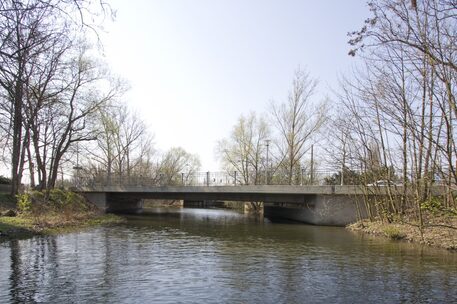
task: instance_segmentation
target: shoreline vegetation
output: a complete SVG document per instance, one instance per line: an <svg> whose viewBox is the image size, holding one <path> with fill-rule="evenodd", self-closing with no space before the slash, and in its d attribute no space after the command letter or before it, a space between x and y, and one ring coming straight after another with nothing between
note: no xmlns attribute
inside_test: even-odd
<svg viewBox="0 0 457 304"><path fill-rule="evenodd" d="M357 203L357 222L346 226L349 230L362 232L367 234L384 237L394 240L401 240L448 250L457 251L457 197L452 182L448 180L447 184L436 185L429 179L422 180L416 183L404 183L399 186L388 179L386 184L371 186L367 181L377 179L366 174L358 176L353 172L354 177L358 178L359 184L368 185L362 188L364 195L354 199ZM378 179L382 172L378 172L379 174L375 175ZM384 168L388 175L389 168Z"/></svg>
<svg viewBox="0 0 457 304"><path fill-rule="evenodd" d="M48 192L43 192L35 191L17 196L17 204L15 198L6 194L0 194L0 241L11 239L19 239L31 237L38 235L52 235L77 231L92 227L110 225L121 223L126 220L122 217L112 214L105 214L95 206L86 200L81 195L65 190L56 189Z"/></svg>
<svg viewBox="0 0 457 304"><path fill-rule="evenodd" d="M27 238L39 235L53 235L83 230L92 227L118 224L125 222L125 218L112 214L105 214L79 194L65 190L55 189L48 192L34 191L19 195L15 198L8 194L0 193L0 242L6 240ZM350 231L396 240L416 243L457 252L457 215L446 213L437 214L426 210L423 215L427 225L416 223L413 215L411 218L405 217L388 221L384 218L364 219L349 225L345 227ZM171 204L163 204L163 206L174 207L181 207L178 201ZM229 208L234 206L225 206Z"/></svg>
<svg viewBox="0 0 457 304"><path fill-rule="evenodd" d="M382 237L397 241L405 241L429 246L431 247L445 249L449 251L457 252L457 216L444 215L442 216L430 216L428 220L428 224L420 229L418 223L401 220L393 221L389 223L380 219L376 219L371 221L367 219L351 224L346 227L348 230L371 235L378 237Z"/></svg>

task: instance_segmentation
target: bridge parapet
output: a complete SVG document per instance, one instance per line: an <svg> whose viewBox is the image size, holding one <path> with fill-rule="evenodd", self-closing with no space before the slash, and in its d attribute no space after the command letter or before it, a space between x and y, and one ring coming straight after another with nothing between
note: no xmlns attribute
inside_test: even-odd
<svg viewBox="0 0 457 304"><path fill-rule="evenodd" d="M241 193L239 194L247 193L266 194L286 194L309 195L361 195L364 193L359 186L339 186L291 185L249 185L227 186L155 186L133 185L96 185L94 186L84 186L78 187L78 191L83 192L130 193Z"/></svg>
<svg viewBox="0 0 457 304"><path fill-rule="evenodd" d="M160 176L154 178L150 177L133 176L129 177L113 175L109 176L105 175L100 175L92 177L84 177L80 178L75 181L75 188L82 192L136 192L140 193L145 192L179 192L194 193L198 192L205 193L211 192L216 193L220 192L243 193L279 193L337 195L364 195L368 196L379 195L391 195L395 196L404 195L414 195L412 187L407 187L406 192L404 186L393 184L389 187L385 185L324 185L325 176L331 176L331 171L320 172L320 178L312 179L311 180L302 178L300 185L262 183L262 179L256 184L245 184L241 182L236 172L231 173L223 172L202 172L184 175L184 173L178 176L164 178ZM445 186L435 185L431 189L433 195L441 195L450 191Z"/></svg>
<svg viewBox="0 0 457 304"><path fill-rule="evenodd" d="M143 186L227 186L256 185L291 185L285 179L281 179L271 175L267 181L266 176L261 175L255 180L245 178L242 174L236 171L230 172L208 172L181 173L170 175L158 173L153 176L122 176L114 174L99 174L95 176L80 176L75 179L75 186ZM317 170L311 177L303 172L299 176L294 179L294 185L325 185L326 178L332 176L336 172L327 170Z"/></svg>

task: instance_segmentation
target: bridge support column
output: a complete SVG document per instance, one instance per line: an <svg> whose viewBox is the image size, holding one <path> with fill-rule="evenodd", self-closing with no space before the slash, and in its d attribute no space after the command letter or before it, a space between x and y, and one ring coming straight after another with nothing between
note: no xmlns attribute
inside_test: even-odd
<svg viewBox="0 0 457 304"><path fill-rule="evenodd" d="M95 193L97 192L88 192L84 194L84 197L90 202L97 206L100 210L105 211L106 211L107 206L106 201L106 196L107 196L105 192Z"/></svg>
<svg viewBox="0 0 457 304"><path fill-rule="evenodd" d="M105 212L116 213L138 213L142 211L143 207L144 200L142 199L124 196L118 195L111 193L100 192L100 193L93 192L89 192L84 194L85 198L90 202L94 204L101 210Z"/></svg>
<svg viewBox="0 0 457 304"><path fill-rule="evenodd" d="M357 221L357 204L354 197L347 196L323 195L318 195L309 198L304 204L272 203L266 203L264 207L264 216L273 220L289 220L301 222L309 224L319 225L340 226L345 226L356 221ZM366 213L362 209L361 215L366 218ZM363 208L363 206L358 207Z"/></svg>
<svg viewBox="0 0 457 304"><path fill-rule="evenodd" d="M107 205L106 212L113 213L138 213L142 212L144 203L144 199L123 197L118 197L114 195L109 195L107 201Z"/></svg>

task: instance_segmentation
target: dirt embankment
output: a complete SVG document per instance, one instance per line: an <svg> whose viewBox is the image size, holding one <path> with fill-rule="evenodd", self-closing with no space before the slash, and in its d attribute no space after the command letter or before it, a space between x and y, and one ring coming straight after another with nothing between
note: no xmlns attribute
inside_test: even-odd
<svg viewBox="0 0 457 304"><path fill-rule="evenodd" d="M390 223L379 221L371 221L365 220L349 225L348 228L353 231L358 231L370 234L389 238L395 240L403 240L411 242L419 243L439 248L457 251L457 216L425 216L424 226L421 231L418 224L414 221L400 220Z"/></svg>
<svg viewBox="0 0 457 304"><path fill-rule="evenodd" d="M105 214L76 194L62 191L53 194L52 200L44 201L41 193L36 193L27 197L28 201L24 201L26 198L22 197L22 204L20 201L18 208L14 199L6 194L0 194L0 240L22 238L30 237L34 235L42 235L55 234L78 230L88 227L120 223L125 220L121 217L110 214Z"/></svg>

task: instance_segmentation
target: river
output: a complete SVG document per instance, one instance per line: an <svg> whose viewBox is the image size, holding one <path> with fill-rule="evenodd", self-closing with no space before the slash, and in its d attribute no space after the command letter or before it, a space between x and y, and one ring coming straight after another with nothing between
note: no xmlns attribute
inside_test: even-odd
<svg viewBox="0 0 457 304"><path fill-rule="evenodd" d="M0 303L301 303L457 303L457 253L356 234L337 227L324 227L285 223L273 223L226 210L198 209L157 209L150 210L143 215L129 216L126 224L96 228L76 233L4 242L0 244Z"/></svg>

